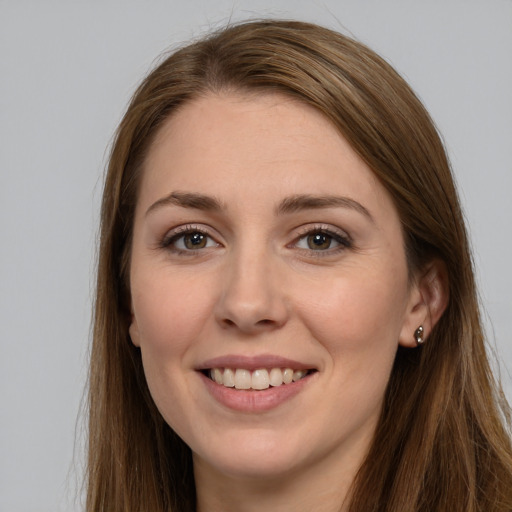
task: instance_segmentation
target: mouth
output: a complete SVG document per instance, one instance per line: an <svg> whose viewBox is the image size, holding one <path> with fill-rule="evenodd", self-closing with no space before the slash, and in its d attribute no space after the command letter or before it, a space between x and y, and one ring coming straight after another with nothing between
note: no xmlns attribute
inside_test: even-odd
<svg viewBox="0 0 512 512"><path fill-rule="evenodd" d="M297 382L317 371L316 369L299 369L275 367L269 368L261 368L252 370L241 368L223 368L215 367L201 371L205 376L219 385L228 388L232 388L242 391L260 391L275 387L284 386Z"/></svg>
<svg viewBox="0 0 512 512"><path fill-rule="evenodd" d="M249 356L237 354L226 354L202 362L196 369L200 375L209 393L217 402L231 410L249 414L258 413L264 413L281 407L288 403L296 403L294 397L303 394L315 380L321 369L308 362L295 360L272 354L262 354Z"/></svg>

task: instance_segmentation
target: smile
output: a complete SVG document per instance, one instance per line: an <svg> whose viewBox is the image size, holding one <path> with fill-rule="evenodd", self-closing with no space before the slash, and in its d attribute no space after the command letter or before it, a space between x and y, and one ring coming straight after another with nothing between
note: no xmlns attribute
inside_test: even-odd
<svg viewBox="0 0 512 512"><path fill-rule="evenodd" d="M312 370L295 370L291 368L282 368L277 367L268 369L263 368L252 371L247 369L237 368L213 368L206 372L206 375L212 380L218 384L228 388L234 388L238 390L264 390L270 387L278 387L282 385L287 385L300 380L307 376Z"/></svg>

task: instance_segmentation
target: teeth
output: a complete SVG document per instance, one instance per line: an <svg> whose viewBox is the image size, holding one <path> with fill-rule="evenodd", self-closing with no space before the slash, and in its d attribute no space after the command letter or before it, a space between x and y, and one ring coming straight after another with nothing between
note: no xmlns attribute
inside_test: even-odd
<svg viewBox="0 0 512 512"><path fill-rule="evenodd" d="M275 387L279 386L283 384L283 373L281 369L279 368L272 368L269 375L269 384L274 387Z"/></svg>
<svg viewBox="0 0 512 512"><path fill-rule="evenodd" d="M210 378L218 384L227 387L233 387L239 390L264 390L270 387L275 387L292 383L302 379L308 374L308 370L294 370L290 368L285 368L257 369L252 372L245 369L234 369L228 368L224 369L218 368L214 368L210 370Z"/></svg>
<svg viewBox="0 0 512 512"><path fill-rule="evenodd" d="M212 371L212 377L214 381L218 384L223 384L223 376L222 371L218 368L214 368Z"/></svg>
<svg viewBox="0 0 512 512"><path fill-rule="evenodd" d="M293 376L292 378L293 382L295 382L301 379L305 376L307 372L303 370L297 370L293 372Z"/></svg>
<svg viewBox="0 0 512 512"><path fill-rule="evenodd" d="M287 368L283 370L283 382L284 384L288 384L292 382L293 378L293 370L289 368Z"/></svg>
<svg viewBox="0 0 512 512"><path fill-rule="evenodd" d="M260 390L266 389L270 386L269 379L269 372L265 369L255 370L252 374L252 382L251 386L253 389Z"/></svg>
<svg viewBox="0 0 512 512"><path fill-rule="evenodd" d="M229 387L235 387L235 374L233 370L228 368L224 370L223 377L223 382L220 383L224 385L224 386Z"/></svg>
<svg viewBox="0 0 512 512"><path fill-rule="evenodd" d="M234 378L235 384L235 388L241 390L246 390L251 388L252 381L251 376L251 372L247 370L241 369L236 369Z"/></svg>

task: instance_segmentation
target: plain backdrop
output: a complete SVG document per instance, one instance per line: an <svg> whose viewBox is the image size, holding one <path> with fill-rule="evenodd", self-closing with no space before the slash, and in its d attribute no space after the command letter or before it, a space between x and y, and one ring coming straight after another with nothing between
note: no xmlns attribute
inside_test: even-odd
<svg viewBox="0 0 512 512"><path fill-rule="evenodd" d="M474 247L477 272L491 344L495 343L508 396L512 398L511 371L510 319L512 315L512 200L512 0L261 0L46 1L0 0L0 241L0 512L47 512L83 510L78 497L83 461L83 419L79 413L85 385L98 211L108 144L133 89L161 52L232 20L269 16L317 22L356 37L383 55L405 76L427 106L444 137L458 183Z"/></svg>

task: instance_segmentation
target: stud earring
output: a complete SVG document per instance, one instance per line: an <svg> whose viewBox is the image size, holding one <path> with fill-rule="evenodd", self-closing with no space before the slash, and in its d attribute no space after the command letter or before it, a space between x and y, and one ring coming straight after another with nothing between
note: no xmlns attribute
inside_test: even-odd
<svg viewBox="0 0 512 512"><path fill-rule="evenodd" d="M425 341L423 337L424 330L423 326L420 325L414 333L414 337L417 344L420 345Z"/></svg>

